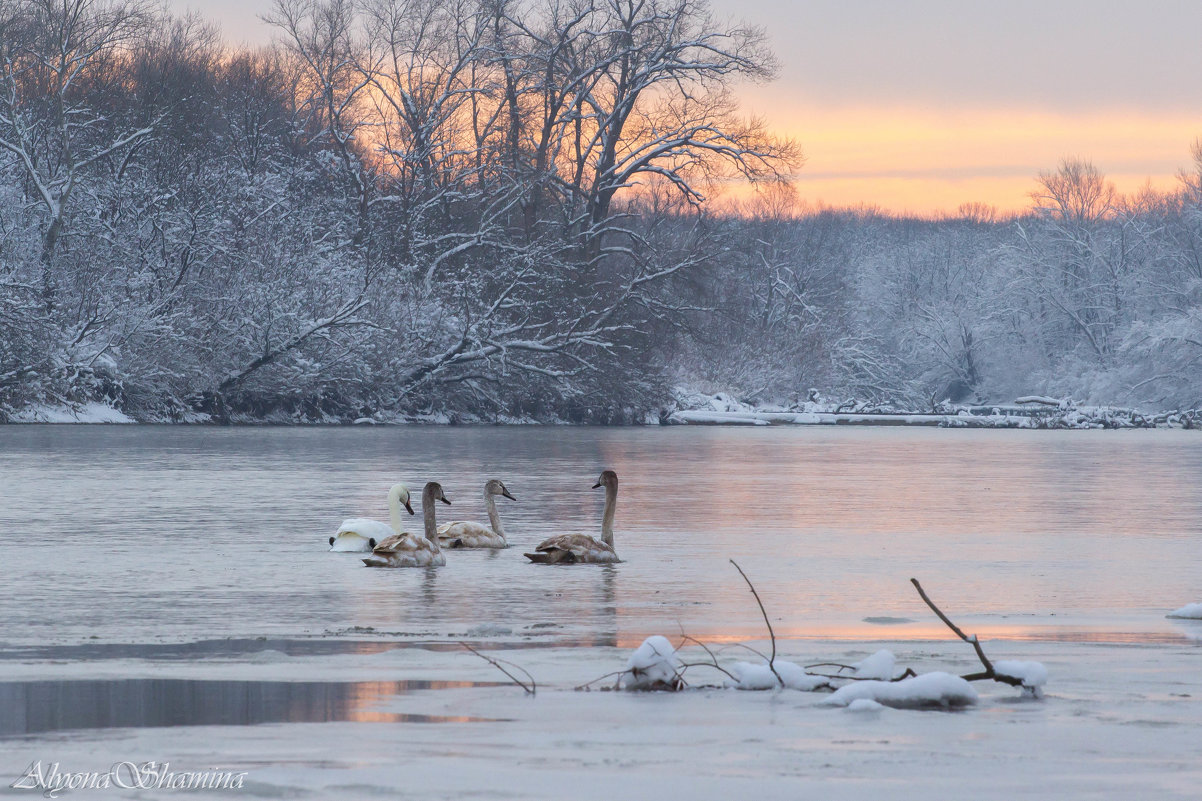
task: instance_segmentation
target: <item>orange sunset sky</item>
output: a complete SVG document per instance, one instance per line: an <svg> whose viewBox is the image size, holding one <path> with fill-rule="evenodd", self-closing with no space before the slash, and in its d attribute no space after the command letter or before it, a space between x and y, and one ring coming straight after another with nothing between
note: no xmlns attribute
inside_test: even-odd
<svg viewBox="0 0 1202 801"><path fill-rule="evenodd" d="M739 87L746 110L799 142L807 158L796 182L799 198L812 204L877 206L887 211L927 215L954 211L964 202L985 202L1004 212L1026 209L1039 170L1053 170L1063 157L1087 157L1124 192L1135 192L1148 183L1163 190L1175 186L1177 171L1190 165L1190 144L1202 134L1202 53L1195 40L1202 25L1202 4L1193 0L870 0L710 0L714 16L763 27L768 33L780 67L774 83ZM190 8L220 23L228 40L259 43L271 40L273 32L256 18L270 9L271 0L169 0L178 13Z"/></svg>

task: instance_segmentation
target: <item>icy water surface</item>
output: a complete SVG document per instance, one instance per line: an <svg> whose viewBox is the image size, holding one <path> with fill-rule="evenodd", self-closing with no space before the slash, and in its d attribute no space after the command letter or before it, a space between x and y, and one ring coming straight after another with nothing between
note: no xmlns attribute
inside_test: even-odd
<svg viewBox="0 0 1202 801"><path fill-rule="evenodd" d="M136 678L0 682L0 737L86 729L287 723L365 722L406 723L488 722L478 718L397 713L380 710L382 702L414 691L463 689L497 684L457 681L267 681Z"/></svg>
<svg viewBox="0 0 1202 801"><path fill-rule="evenodd" d="M907 582L914 575L949 613L992 636L1135 641L1179 636L1162 613L1196 598L1202 516L1202 440L1196 432L1044 432L797 428L232 428L0 426L0 560L6 575L0 613L0 656L21 647L203 642L224 639L347 637L354 639L506 636L520 643L626 644L663 630L734 639L761 634L758 611L729 559L735 559L754 580L781 635L789 637L946 636ZM502 478L519 501L498 501L513 549L502 552L455 552L441 570L371 570L354 554L327 553L327 540L344 516L387 518L384 495L392 482L440 481L454 505L439 508L440 519L485 519L480 487L490 477ZM597 532L603 492L589 489L603 467L621 476L615 540L623 565L560 567L530 565L520 553L554 532Z"/></svg>

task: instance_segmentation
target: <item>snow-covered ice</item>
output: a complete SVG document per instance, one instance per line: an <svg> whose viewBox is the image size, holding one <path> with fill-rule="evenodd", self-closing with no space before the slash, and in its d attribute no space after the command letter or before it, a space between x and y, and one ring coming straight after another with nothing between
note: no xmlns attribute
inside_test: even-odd
<svg viewBox="0 0 1202 801"><path fill-rule="evenodd" d="M518 798L547 801L656 797L793 799L804 793L849 801L972 796L978 801L1123 798L1195 799L1202 779L1196 747L1202 736L1196 621L1165 621L1163 597L1189 599L1197 589L1196 530L1202 460L1191 432L1078 433L797 428L572 429L550 438L545 431L484 428L221 429L0 426L0 529L43 531L43 537L0 539L7 591L0 594L0 703L18 704L0 722L17 729L30 709L88 710L94 725L4 738L0 765L11 781L35 759L58 761L67 770L103 769L120 760L161 760L182 771L224 767L249 771L242 798ZM482 474L501 473L520 500L506 520L519 547L557 529L595 531L602 501L588 490L603 459L621 470L623 486L615 528L623 564L538 571L509 553L458 553L437 571L369 571L327 550L329 532L346 516L376 514L388 485L436 475L457 504L471 504ZM759 609L729 559L735 557L754 582L777 634L776 665L789 684L792 666L872 664L892 652L894 673L945 674L938 686L875 682L906 700L951 700L959 677L983 669L972 650L933 616L905 579L915 575L957 625L978 636L995 665L1040 663L1049 675L1042 700L1000 682L972 682L977 701L951 714L880 707L870 682L835 679L848 706L832 706L828 689L776 691L763 661L740 645L770 653ZM641 666L667 668L679 657L690 689L675 693L605 692L650 635L668 635ZM262 700L274 715L198 723L178 715L191 681L240 715ZM538 683L533 697L458 641L527 669ZM707 643L721 666L768 691L735 692L680 631ZM101 729L116 710L96 702L121 697L152 722ZM48 539L79 558L46 558ZM573 689L608 673L589 693ZM229 792L188 796L228 800Z"/></svg>
<svg viewBox="0 0 1202 801"><path fill-rule="evenodd" d="M1021 680L1022 686L1037 696L1042 695L1042 689L1048 680L1048 670L1042 663L1016 660L993 661L995 672L1000 675Z"/></svg>
<svg viewBox="0 0 1202 801"><path fill-rule="evenodd" d="M483 651L518 662L540 681L537 696L530 697L488 664L461 649L403 643L391 650L367 653L365 641L346 641L347 652L323 656L287 656L275 649L260 655L208 659L4 660L6 682L148 678L298 682L435 680L434 687L391 696L366 693L350 703L343 722L82 730L6 740L0 766L14 777L35 759L59 761L67 769L103 769L116 760L159 759L185 771L221 767L249 772L241 798L326 798L411 796L415 798L491 797L503 793L537 801L658 797L794 799L800 785L815 795L849 801L959 797L968 782L977 801L1008 801L1029 796L1064 799L1145 798L1193 801L1202 778L1195 750L1202 728L1192 648L1030 640L991 644L997 651L1056 666L1052 692L1042 701L1017 703L1014 689L988 680L973 685L978 701L952 716L911 709L885 709L867 695L832 708L829 693L753 692L707 689L668 694L572 691L573 686L628 658L631 647L560 645ZM901 663L932 675L980 667L947 639L888 642ZM821 640L779 641L786 662L814 653L845 661L865 643ZM203 791L188 797L219 799L230 795ZM844 696L865 685L890 683L852 682ZM943 697L929 688L916 697Z"/></svg>
<svg viewBox="0 0 1202 801"><path fill-rule="evenodd" d="M829 679L807 673L803 667L791 661L776 659L771 666L766 662L755 663L737 662L728 669L737 677L737 681L727 681L728 686L743 690L768 690L780 687L782 681L785 688L806 691L810 691L829 685ZM779 674L780 681L776 680Z"/></svg>
<svg viewBox="0 0 1202 801"><path fill-rule="evenodd" d="M1166 617L1170 618L1185 619L1202 619L1202 603L1189 603L1182 607L1169 613Z"/></svg>
<svg viewBox="0 0 1202 801"><path fill-rule="evenodd" d="M935 671L894 682L873 680L852 682L835 691L827 700L830 705L845 706L858 699L869 699L886 706L911 709L918 709L934 707L947 708L975 705L980 698L970 683L959 677L940 671Z"/></svg>
<svg viewBox="0 0 1202 801"><path fill-rule="evenodd" d="M881 649L864 659L852 664L855 669L854 676L860 679L892 680L895 676L896 659L893 653L887 649Z"/></svg>

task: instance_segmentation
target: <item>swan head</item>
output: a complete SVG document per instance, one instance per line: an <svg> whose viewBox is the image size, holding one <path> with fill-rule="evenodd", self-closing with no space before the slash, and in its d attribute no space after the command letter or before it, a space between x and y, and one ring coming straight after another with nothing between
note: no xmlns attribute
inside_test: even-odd
<svg viewBox="0 0 1202 801"><path fill-rule="evenodd" d="M435 482L429 482L424 486L423 497L424 502L427 498L431 501L440 501L451 506L451 502L445 495L443 489L439 483Z"/></svg>
<svg viewBox="0 0 1202 801"><path fill-rule="evenodd" d="M604 486L608 489L612 488L616 490L618 483L617 474L612 470L607 469L602 472L597 481L593 486L594 489Z"/></svg>
<svg viewBox="0 0 1202 801"><path fill-rule="evenodd" d="M511 494L500 480L492 479L487 482L485 486L485 493L489 495L497 495L505 497L516 502L516 498Z"/></svg>
<svg viewBox="0 0 1202 801"><path fill-rule="evenodd" d="M414 515L415 513L411 505L410 497L410 493L407 487L403 483L399 483L392 486L389 493L390 497L395 497L398 502L403 506L410 515Z"/></svg>

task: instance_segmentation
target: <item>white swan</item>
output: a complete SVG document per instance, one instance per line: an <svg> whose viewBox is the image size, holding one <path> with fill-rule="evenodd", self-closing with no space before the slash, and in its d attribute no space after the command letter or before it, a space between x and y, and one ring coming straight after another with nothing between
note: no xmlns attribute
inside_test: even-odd
<svg viewBox="0 0 1202 801"><path fill-rule="evenodd" d="M410 504L410 492L402 482L391 486L388 495L388 501L391 525L367 518L354 518L346 519L341 523L335 536L329 537L330 550L340 552L356 552L371 551L378 543L388 537L402 532L400 509L402 505L412 516L414 512Z"/></svg>
<svg viewBox="0 0 1202 801"><path fill-rule="evenodd" d="M601 540L582 534L570 534L551 537L536 546L536 553L526 553L525 556L535 563L554 564L587 563L611 563L620 562L613 545L613 525L618 485L616 473L611 470L604 470L593 488L606 487Z"/></svg>
<svg viewBox="0 0 1202 801"><path fill-rule="evenodd" d="M438 527L438 538L442 547L456 549L499 549L508 547L499 515L496 508L495 497L499 495L517 501L500 480L491 479L484 486L484 498L491 527L476 522L458 521L446 523Z"/></svg>
<svg viewBox="0 0 1202 801"><path fill-rule="evenodd" d="M425 485L422 495L422 504L424 520L424 536L407 533L396 534L385 539L374 547L371 556L362 560L368 567L416 567L445 565L445 557L439 547L436 527L435 502L451 503L437 482L430 482Z"/></svg>

